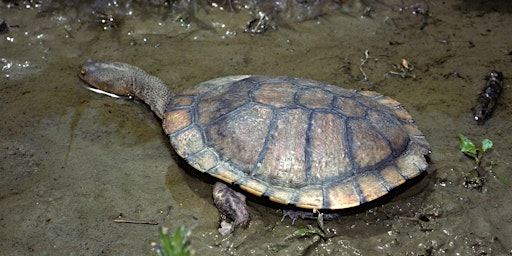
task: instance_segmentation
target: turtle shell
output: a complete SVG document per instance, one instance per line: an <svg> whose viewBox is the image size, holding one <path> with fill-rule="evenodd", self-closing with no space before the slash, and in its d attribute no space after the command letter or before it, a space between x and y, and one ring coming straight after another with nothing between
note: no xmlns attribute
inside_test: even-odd
<svg viewBox="0 0 512 256"><path fill-rule="evenodd" d="M340 209L352 207L371 201L384 195L394 188L425 171L427 167L426 155L430 153L429 144L408 113L400 103L393 99L374 92L349 90L307 79L287 77L247 76L229 76L215 79L201 83L184 91L176 97L166 110L163 120L164 131L168 134L172 145L179 155L199 171L207 173L230 184L234 184L256 196L265 196L274 202L310 209Z"/></svg>

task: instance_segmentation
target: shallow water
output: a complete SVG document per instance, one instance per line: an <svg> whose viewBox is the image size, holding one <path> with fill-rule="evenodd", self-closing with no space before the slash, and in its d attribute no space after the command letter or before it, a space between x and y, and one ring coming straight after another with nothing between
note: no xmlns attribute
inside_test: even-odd
<svg viewBox="0 0 512 256"><path fill-rule="evenodd" d="M143 255L152 253L150 243L158 241L158 226L115 223L114 218L154 221L173 230L182 225L192 229L192 247L198 255L504 255L512 251L512 147L509 75L512 71L510 33L512 5L507 1L457 1L351 1L339 8L324 6L325 15L303 18L303 13L291 8L281 14L263 34L244 33L245 25L255 16L248 10L229 11L202 4L165 8L158 4L100 5L100 1L77 4L52 2L42 6L32 3L6 1L0 4L0 16L10 27L0 37L0 238L0 247L4 255ZM430 142L433 172L415 185L372 208L345 214L337 220L324 223L334 237L324 240L317 236L290 238L292 232L317 222L299 220L292 225L289 219L281 221L282 211L250 200L252 221L246 229L240 228L232 235L223 238L217 233L218 215L211 198L211 184L188 173L188 168L177 161L156 117L146 106L126 100L118 100L85 90L77 77L79 64L89 59L124 61L138 66L163 79L176 91L215 77L239 74L283 75L305 77L352 89L370 89L397 99L407 108ZM483 126L476 125L471 116L478 94L484 88L486 75L494 69L505 73L504 89L494 115ZM466 186L474 162L458 151L459 132L478 142L487 137L495 142L493 149L485 154L480 171L482 185ZM403 58L414 68L406 73L399 69ZM363 16L366 5L372 10ZM361 67L366 50L369 56Z"/></svg>

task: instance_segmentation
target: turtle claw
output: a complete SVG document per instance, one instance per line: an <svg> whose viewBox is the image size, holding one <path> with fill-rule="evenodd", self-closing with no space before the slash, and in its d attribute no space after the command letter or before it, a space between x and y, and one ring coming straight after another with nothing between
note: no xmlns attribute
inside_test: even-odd
<svg viewBox="0 0 512 256"><path fill-rule="evenodd" d="M312 211L290 210L283 210L283 216L281 220L282 221L284 221L286 217L289 217L292 221L292 225L294 224L296 220L300 218L306 220L306 219L317 220L321 219L321 220L323 224L323 220L333 220L338 218L338 214L334 213L326 213L328 214L320 213L316 208Z"/></svg>
<svg viewBox="0 0 512 256"><path fill-rule="evenodd" d="M288 216L291 220L292 222L292 225L294 225L295 221L300 218L303 219L316 219L316 217L315 213L307 211L287 210L283 210L283 216L281 220L282 221L284 221Z"/></svg>
<svg viewBox="0 0 512 256"><path fill-rule="evenodd" d="M228 221L222 220L220 224L220 226L222 227L218 228L219 233L223 236L229 235L229 234L233 232L235 227L234 222L229 223Z"/></svg>

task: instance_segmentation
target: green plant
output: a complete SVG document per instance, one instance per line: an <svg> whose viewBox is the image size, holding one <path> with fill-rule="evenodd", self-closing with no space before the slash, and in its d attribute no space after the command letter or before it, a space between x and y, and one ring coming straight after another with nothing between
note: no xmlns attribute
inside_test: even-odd
<svg viewBox="0 0 512 256"><path fill-rule="evenodd" d="M460 151L466 155L473 158L475 162L475 168L479 167L484 153L488 150L492 148L493 144L493 142L492 141L488 139L484 139L481 144L481 147L476 147L474 143L468 138L465 136L461 134L459 134L460 146Z"/></svg>
<svg viewBox="0 0 512 256"><path fill-rule="evenodd" d="M159 227L160 240L160 244L152 243L152 247L156 250L158 256L189 256L194 254L190 247L190 240L191 230L185 230L185 226L180 226L174 233L171 238L168 232L168 228L164 227Z"/></svg>
<svg viewBox="0 0 512 256"><path fill-rule="evenodd" d="M460 145L460 151L465 154L471 157L475 160L475 165L473 170L470 176L465 178L467 179L465 183L466 187L482 187L483 178L477 170L480 165L483 154L487 151L493 147L493 142L488 139L484 139L480 148L477 148L471 140L463 135L459 133ZM488 167L488 171L492 173L494 177L504 184L508 186L512 186L512 183L508 177L499 175L494 173L493 168L497 163L491 160Z"/></svg>
<svg viewBox="0 0 512 256"><path fill-rule="evenodd" d="M325 240L326 238L325 233L320 230L314 228L310 225L309 224L307 228L300 228L293 232L292 235L286 237L285 239L293 237L296 238L306 237L310 237L316 235L320 236L321 238Z"/></svg>

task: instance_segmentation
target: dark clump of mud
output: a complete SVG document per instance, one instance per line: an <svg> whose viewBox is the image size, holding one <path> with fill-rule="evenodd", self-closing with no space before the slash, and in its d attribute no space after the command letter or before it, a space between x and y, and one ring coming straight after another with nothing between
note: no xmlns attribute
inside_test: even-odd
<svg viewBox="0 0 512 256"><path fill-rule="evenodd" d="M221 0L217 1L1 1L0 7L0 245L3 255L152 255L151 242L159 242L158 225L117 223L113 220L134 220L166 226L172 231L183 225L192 230L191 246L197 255L508 255L512 251L511 136L510 78L512 71L510 36L512 4L507 1L320 1L252 1ZM316 220L281 220L282 209L258 199L249 200L251 223L226 237L218 235L219 215L212 201L212 181L198 178L178 161L155 115L142 103L110 98L85 90L78 78L78 65L90 59L123 61L140 67L164 80L176 91L216 77L245 74L278 75L304 77L351 89L370 89L394 98L407 108L431 145L431 174L371 207L343 213L338 219L325 222L326 237L317 232L303 232L305 228L318 231ZM503 72L503 88L493 113L484 124L478 126L472 115L491 70ZM460 152L458 134L464 134L479 146L484 138L494 141L493 148L483 154L479 168L474 170L475 161Z"/></svg>

